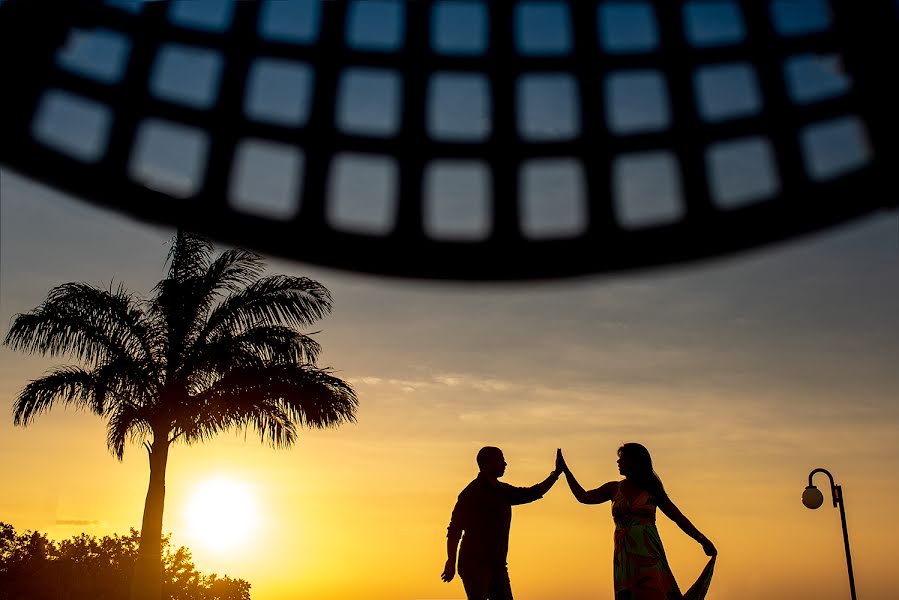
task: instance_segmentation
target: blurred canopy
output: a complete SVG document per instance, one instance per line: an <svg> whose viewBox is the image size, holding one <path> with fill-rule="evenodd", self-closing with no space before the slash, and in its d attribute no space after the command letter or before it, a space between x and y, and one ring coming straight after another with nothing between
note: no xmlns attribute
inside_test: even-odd
<svg viewBox="0 0 899 600"><path fill-rule="evenodd" d="M636 268L711 257L786 239L896 205L897 93L892 76L899 49L899 4L893 0L544 1L426 0L247 2L214 1L158 2L123 1L63 3L49 11L29 0L7 0L0 5L0 37L4 53L18 59L3 62L4 102L0 163L83 198L139 217L195 230L221 240L307 262L353 270L411 277L487 280L557 277Z"/></svg>

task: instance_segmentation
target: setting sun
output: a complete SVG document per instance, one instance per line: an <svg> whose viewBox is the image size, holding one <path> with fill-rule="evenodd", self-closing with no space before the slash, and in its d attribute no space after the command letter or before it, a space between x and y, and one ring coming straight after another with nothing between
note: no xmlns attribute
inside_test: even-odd
<svg viewBox="0 0 899 600"><path fill-rule="evenodd" d="M185 511L185 518L188 524L190 536L205 547L218 550L230 549L249 540L258 523L258 508L249 485L243 482L222 478L205 480L197 485L192 494Z"/></svg>

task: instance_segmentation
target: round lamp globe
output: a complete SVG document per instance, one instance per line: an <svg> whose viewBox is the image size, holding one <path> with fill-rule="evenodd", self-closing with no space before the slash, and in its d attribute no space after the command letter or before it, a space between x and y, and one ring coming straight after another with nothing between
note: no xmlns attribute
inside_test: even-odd
<svg viewBox="0 0 899 600"><path fill-rule="evenodd" d="M816 486L807 486L802 495L802 502L808 509L817 509L822 505L824 497L821 491Z"/></svg>

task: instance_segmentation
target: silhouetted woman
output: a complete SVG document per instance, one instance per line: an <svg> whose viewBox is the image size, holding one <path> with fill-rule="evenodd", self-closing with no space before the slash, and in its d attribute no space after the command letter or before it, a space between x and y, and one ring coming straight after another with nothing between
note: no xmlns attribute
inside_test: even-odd
<svg viewBox="0 0 899 600"><path fill-rule="evenodd" d="M593 490L586 490L579 484L566 464L561 452L557 451L557 469L564 472L571 491L579 502L586 504L599 504L612 500L612 516L616 526L614 537L614 580L615 600L701 600L707 593L712 576L717 551L714 545L684 516L667 495L661 481L654 471L649 451L641 444L627 443L618 449L618 468L624 479L620 481L611 481ZM687 534L701 544L707 556L712 557L697 581L685 594L681 594L669 567L655 522L657 507Z"/></svg>

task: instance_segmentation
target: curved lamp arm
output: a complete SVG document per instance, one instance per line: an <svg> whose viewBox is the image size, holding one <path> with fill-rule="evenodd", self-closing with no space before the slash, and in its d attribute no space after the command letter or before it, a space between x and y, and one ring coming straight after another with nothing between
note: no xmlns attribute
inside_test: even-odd
<svg viewBox="0 0 899 600"><path fill-rule="evenodd" d="M831 486L833 505L836 508L842 500L841 490L840 486L837 486L831 473L827 470L823 468L815 468L810 473L808 479L808 487L814 488L813 481L813 476L817 473L823 473L828 476Z"/></svg>

